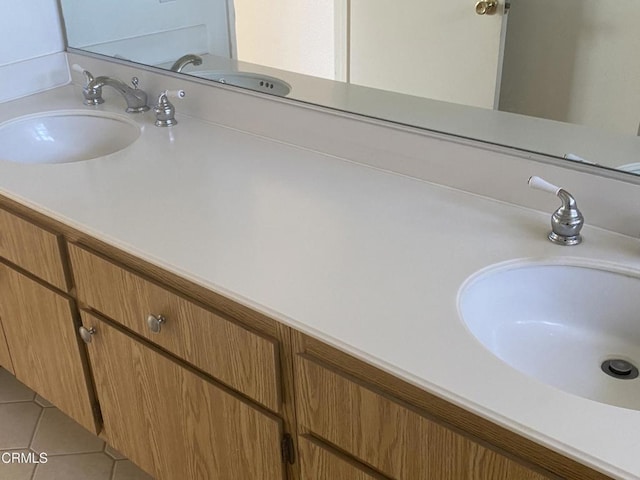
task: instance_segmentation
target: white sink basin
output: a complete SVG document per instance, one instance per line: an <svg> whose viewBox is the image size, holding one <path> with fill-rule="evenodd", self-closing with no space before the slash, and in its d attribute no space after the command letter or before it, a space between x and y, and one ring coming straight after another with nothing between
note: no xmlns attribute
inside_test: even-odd
<svg viewBox="0 0 640 480"><path fill-rule="evenodd" d="M291 86L287 83L277 78L261 74L249 72L234 72L212 71L194 71L190 72L182 72L192 75L223 83L279 96L285 96L289 94L291 90Z"/></svg>
<svg viewBox="0 0 640 480"><path fill-rule="evenodd" d="M579 260L563 260L561 264L549 262L520 262L497 266L481 271L467 280L459 292L458 305L460 316L472 334L490 351L513 368L563 390L595 401L632 409L640 410L640 378L634 378L640 365L640 273L619 266L591 263ZM613 359L614 363L603 363Z"/></svg>
<svg viewBox="0 0 640 480"><path fill-rule="evenodd" d="M53 111L20 117L0 123L0 160L24 163L62 163L82 161L114 153L130 145L140 136L141 130L137 124L122 115L102 112L90 112L82 110L65 110L63 111Z"/></svg>

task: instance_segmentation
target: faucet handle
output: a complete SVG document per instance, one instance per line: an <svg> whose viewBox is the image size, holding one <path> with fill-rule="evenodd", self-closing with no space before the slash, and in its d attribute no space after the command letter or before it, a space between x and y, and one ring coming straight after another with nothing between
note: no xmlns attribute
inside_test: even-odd
<svg viewBox="0 0 640 480"><path fill-rule="evenodd" d="M155 125L161 127L169 127L177 124L178 122L175 118L175 108L168 98L175 98L179 99L184 98L186 94L184 90L178 89L180 90L164 90L159 96L156 105L153 110L156 115L156 120Z"/></svg>
<svg viewBox="0 0 640 480"><path fill-rule="evenodd" d="M84 69L81 65L77 64L73 64L71 68L75 71L79 72L83 74L85 79L85 86L89 84L90 82L94 80L93 76L88 70Z"/></svg>
<svg viewBox="0 0 640 480"><path fill-rule="evenodd" d="M86 105L95 106L104 103L104 99L102 97L102 91L100 87L96 88L90 88L90 84L94 81L94 77L88 70L84 69L81 65L77 64L73 64L71 68L75 71L79 72L83 74L85 78L85 84L83 87L83 93L84 99L83 103Z"/></svg>
<svg viewBox="0 0 640 480"><path fill-rule="evenodd" d="M552 230L548 236L549 240L557 244L568 246L576 245L582 242L582 237L580 232L584 224L584 218L577 206L577 203L572 195L565 190L552 184L537 176L533 176L529 178L528 183L532 188L555 194L561 199L562 205L552 214L551 221Z"/></svg>
<svg viewBox="0 0 640 480"><path fill-rule="evenodd" d="M541 190L556 195L561 188L548 182L540 177L535 176L531 176L528 181L529 186L535 189Z"/></svg>
<svg viewBox="0 0 640 480"><path fill-rule="evenodd" d="M133 76L131 80L131 83L134 89L138 89L139 82L139 78L135 76Z"/></svg>

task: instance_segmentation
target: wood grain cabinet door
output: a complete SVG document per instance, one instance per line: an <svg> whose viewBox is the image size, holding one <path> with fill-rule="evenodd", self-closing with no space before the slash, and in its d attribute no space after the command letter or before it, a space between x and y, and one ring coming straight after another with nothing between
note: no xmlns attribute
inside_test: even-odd
<svg viewBox="0 0 640 480"><path fill-rule="evenodd" d="M72 301L5 265L0 262L0 316L17 379L54 404L61 410L93 433L97 433L97 426L93 410L92 393L86 368L87 363L84 348L77 337Z"/></svg>
<svg viewBox="0 0 640 480"><path fill-rule="evenodd" d="M404 480L546 480L554 477L540 473L421 414L418 410L368 386L306 355L297 355L296 362L297 409L299 423L305 429L393 479Z"/></svg>
<svg viewBox="0 0 640 480"><path fill-rule="evenodd" d="M207 480L211 479L284 480L284 467L280 446L282 435L282 421L273 415L252 406L248 402L181 365L150 345L144 344L131 336L86 312L82 312L83 326L89 330L94 329L88 349L104 423L104 433L111 445L120 451L158 480Z"/></svg>

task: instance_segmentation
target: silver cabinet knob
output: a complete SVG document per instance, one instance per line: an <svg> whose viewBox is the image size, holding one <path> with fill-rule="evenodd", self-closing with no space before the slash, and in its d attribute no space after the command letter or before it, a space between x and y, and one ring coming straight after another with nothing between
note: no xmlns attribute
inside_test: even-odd
<svg viewBox="0 0 640 480"><path fill-rule="evenodd" d="M147 322L148 326L152 333L160 333L162 324L166 323L166 318L161 315L157 315L149 314L147 318Z"/></svg>
<svg viewBox="0 0 640 480"><path fill-rule="evenodd" d="M478 1L475 6L475 10L478 15L491 15L495 14L497 10L498 2L493 0L486 1Z"/></svg>
<svg viewBox="0 0 640 480"><path fill-rule="evenodd" d="M94 327L90 327L88 330L85 326L80 326L79 328L79 332L80 336L85 343L87 344L91 343L92 339L92 336L96 333L96 329Z"/></svg>

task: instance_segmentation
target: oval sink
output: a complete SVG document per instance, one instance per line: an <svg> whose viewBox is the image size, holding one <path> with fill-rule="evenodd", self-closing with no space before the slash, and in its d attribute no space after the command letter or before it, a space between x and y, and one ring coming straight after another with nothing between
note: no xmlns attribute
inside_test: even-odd
<svg viewBox="0 0 640 480"><path fill-rule="evenodd" d="M203 78L227 84L249 89L280 96L285 96L289 94L291 90L291 86L287 83L277 78L262 74L247 72L233 72L211 71L193 71L185 73Z"/></svg>
<svg viewBox="0 0 640 480"><path fill-rule="evenodd" d="M640 377L636 376L640 363L640 273L619 266L587 264L577 261L568 263L532 262L497 266L476 274L466 281L458 295L458 307L462 320L482 345L513 368L563 390L599 402L640 411Z"/></svg>
<svg viewBox="0 0 640 480"><path fill-rule="evenodd" d="M20 163L64 163L88 160L117 152L132 144L141 135L141 129L136 123L121 115L103 112L89 112L81 110L47 112L19 117L0 124L0 159Z"/></svg>

